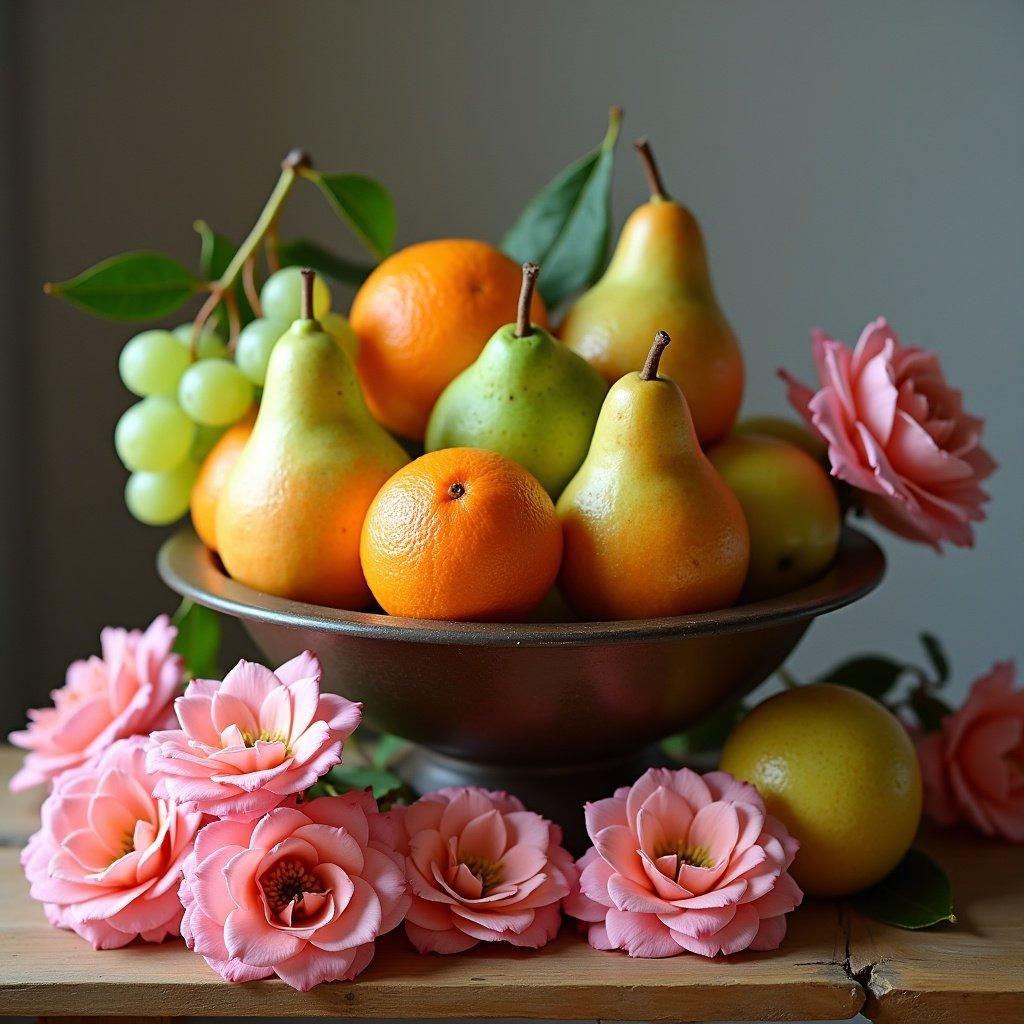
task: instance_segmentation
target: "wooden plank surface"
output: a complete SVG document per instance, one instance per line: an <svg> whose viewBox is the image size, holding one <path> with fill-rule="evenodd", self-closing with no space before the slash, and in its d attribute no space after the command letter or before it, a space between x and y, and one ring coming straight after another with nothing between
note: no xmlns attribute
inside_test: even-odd
<svg viewBox="0 0 1024 1024"><path fill-rule="evenodd" d="M23 751L0 743L0 810L0 846L23 846L28 837L39 828L39 810L44 794L41 787L25 792L14 794L8 790L8 782L21 764Z"/></svg>
<svg viewBox="0 0 1024 1024"><path fill-rule="evenodd" d="M498 947L450 957L418 955L400 933L387 937L379 946L375 962L356 982L321 985L309 993L297 993L277 980L229 986L178 941L96 953L74 934L52 929L28 894L15 849L0 852L0 1013L50 1016L175 1014L195 1016L308 1016L404 1018L493 1017L636 1020L779 1019L843 1019L853 1016L863 1003L863 992L842 967L835 906L823 902L795 916L790 936L779 953L741 955L718 962L687 956L668 961L642 961L594 951L569 927L552 945L533 953Z"/></svg>
<svg viewBox="0 0 1024 1024"><path fill-rule="evenodd" d="M921 843L952 875L959 922L915 934L879 925L829 902L809 901L790 918L790 930L781 951L713 960L685 955L671 960L639 961L591 950L569 925L552 945L535 953L494 946L454 957L418 956L400 933L385 937L370 968L353 983L334 983L300 995L277 980L230 987L178 942L96 953L74 934L53 930L29 895L18 861L18 848L38 823L38 793L15 798L6 793L6 778L17 763L18 754L0 747L0 834L8 846L0 851L0 1014L46 1016L276 1016L370 1018L429 1018L502 1017L580 1020L847 1019L861 1010L882 1024L927 1021L931 1024L1009 1024L1024 1021L1024 848L989 842L965 832L927 833Z"/></svg>
<svg viewBox="0 0 1024 1024"><path fill-rule="evenodd" d="M880 1024L908 1024L924 1020L932 1024L1022 1024L1024 1020L1024 847L990 841L967 831L927 831L921 845L947 871L952 881L957 922L915 932L889 927L854 914L848 915L850 973L862 981L866 992L865 1014Z"/></svg>

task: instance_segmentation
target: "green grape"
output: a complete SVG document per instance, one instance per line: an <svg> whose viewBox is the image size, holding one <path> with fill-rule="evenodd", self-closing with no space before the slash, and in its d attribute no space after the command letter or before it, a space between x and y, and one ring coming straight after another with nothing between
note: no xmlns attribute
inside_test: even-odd
<svg viewBox="0 0 1024 1024"><path fill-rule="evenodd" d="M253 401L253 385L233 362L220 359L206 359L194 363L186 370L181 379L178 392L178 399L183 410L194 422L204 426L226 426L235 422L243 416Z"/></svg>
<svg viewBox="0 0 1024 1024"><path fill-rule="evenodd" d="M249 323L239 334L235 351L235 361L245 376L254 384L260 386L264 384L268 365L271 353L279 338L288 330L289 324L285 321L269 319L256 319Z"/></svg>
<svg viewBox="0 0 1024 1024"><path fill-rule="evenodd" d="M125 500L129 511L138 520L148 525L157 526L168 525L188 513L192 488L198 471L198 464L190 457L168 472L134 472L128 479L125 490Z"/></svg>
<svg viewBox="0 0 1024 1024"><path fill-rule="evenodd" d="M197 425L194 440L190 452L190 457L201 463L223 435L226 428L220 427L213 427Z"/></svg>
<svg viewBox="0 0 1024 1024"><path fill-rule="evenodd" d="M229 355L226 344L219 334L208 325L204 325L198 340L196 350L197 358L202 359L219 358L228 359ZM192 322L188 322L175 327L172 332L184 345L187 349L190 344L193 326Z"/></svg>
<svg viewBox="0 0 1024 1024"><path fill-rule="evenodd" d="M148 330L135 336L127 342L120 355L119 362L119 371L122 381L129 390L138 396L163 395L175 395L182 372L189 366L189 354L175 335L165 330Z"/></svg>
<svg viewBox="0 0 1024 1024"><path fill-rule="evenodd" d="M165 472L179 465L187 457L195 435L195 425L172 398L164 396L151 396L132 406L122 415L115 429L115 448L124 465L131 471L154 472Z"/></svg>
<svg viewBox="0 0 1024 1024"><path fill-rule="evenodd" d="M300 318L302 284L301 267L286 267L272 274L263 285L260 295L260 299L265 317L276 320L283 320L289 323ZM321 276L317 274L314 286L314 316L319 319L331 310L331 297L329 288Z"/></svg>
<svg viewBox="0 0 1024 1024"><path fill-rule="evenodd" d="M323 329L332 337L354 364L358 358L359 352L359 339L349 322L346 318L335 312L329 312L320 318Z"/></svg>

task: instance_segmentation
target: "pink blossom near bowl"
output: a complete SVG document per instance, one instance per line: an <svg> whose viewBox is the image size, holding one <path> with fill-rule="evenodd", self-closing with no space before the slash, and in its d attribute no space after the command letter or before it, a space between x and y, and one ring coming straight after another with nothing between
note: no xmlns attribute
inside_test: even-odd
<svg viewBox="0 0 1024 1024"><path fill-rule="evenodd" d="M242 661L221 681L193 680L173 705L180 728L152 733L148 769L160 777L157 791L214 816L246 820L258 818L293 795L302 792L342 760L342 744L361 721L361 706L334 694L320 693L321 665L315 654L307 651L273 671L258 664Z"/></svg>
<svg viewBox="0 0 1024 1024"><path fill-rule="evenodd" d="M989 673L975 681L963 706L943 719L940 730L922 735L917 741L917 751L922 773L925 814L938 824L948 827L964 820L981 833L1024 844L1024 689L1015 689L1016 666L1012 661L996 663Z"/></svg>
<svg viewBox="0 0 1024 1024"><path fill-rule="evenodd" d="M29 839L21 858L32 896L43 903L47 919L57 927L73 930L98 949L120 948L137 938L156 943L178 933L183 910L177 892L183 861L190 852L203 815L183 809L174 802L155 797L145 765L145 737L117 740L91 763L62 773L42 806L42 827Z"/></svg>
<svg viewBox="0 0 1024 1024"><path fill-rule="evenodd" d="M964 412L961 392L948 385L936 354L918 347L902 345L887 321L882 317L866 325L854 350L816 329L812 344L820 385L815 391L781 370L779 375L787 382L789 401L827 443L833 475L861 491L866 510L883 525L902 536L940 548L944 541L960 546L973 546L972 523L985 519L983 506L989 497L979 486L998 466L981 444L984 421Z"/></svg>
<svg viewBox="0 0 1024 1024"><path fill-rule="evenodd" d="M255 822L215 821L202 828L185 868L179 896L185 909L181 932L189 948L203 956L209 966L229 982L246 982L276 976L303 992L322 982L353 979L372 961L377 937L400 925L410 902L401 858L391 843L395 831L368 793L354 792L276 808Z"/></svg>
<svg viewBox="0 0 1024 1024"><path fill-rule="evenodd" d="M786 932L786 915L801 903L803 894L788 872L799 845L778 820L767 814L756 788L721 771L700 775L688 769L651 769L630 787L618 789L613 797L585 805L587 831L594 844L578 862L581 872L579 887L566 902L565 911L583 922L591 946L603 950L621 950L633 957L669 957L687 951L710 957L742 951L777 949Z"/></svg>
<svg viewBox="0 0 1024 1024"><path fill-rule="evenodd" d="M401 830L397 848L405 854L406 873L412 888L412 903L404 925L408 937L421 953L459 953L483 942L506 942L525 948L538 949L556 936L561 924L561 903L579 880L572 856L562 846L561 828L525 808L518 799L506 793L468 787L436 790L407 807L396 807L390 814Z"/></svg>
<svg viewBox="0 0 1024 1024"><path fill-rule="evenodd" d="M28 751L23 766L9 782L13 792L54 780L60 773L80 765L107 749L116 740L138 734L148 734L152 728L163 728L172 723L171 704L182 683L185 665L181 657L171 652L178 633L165 614L158 616L144 632L108 627L101 631L101 656L73 662L67 670L64 687L52 691L53 706L28 711L30 723L26 729L9 734L10 742Z"/></svg>

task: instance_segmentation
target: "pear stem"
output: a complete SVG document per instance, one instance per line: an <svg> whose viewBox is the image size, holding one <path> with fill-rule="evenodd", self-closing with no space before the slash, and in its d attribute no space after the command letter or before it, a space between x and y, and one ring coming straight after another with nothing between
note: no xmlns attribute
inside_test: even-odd
<svg viewBox="0 0 1024 1024"><path fill-rule="evenodd" d="M664 350L671 341L670 336L664 331L659 331L656 335L644 366L639 374L640 379L646 381L657 381L660 361Z"/></svg>
<svg viewBox="0 0 1024 1024"><path fill-rule="evenodd" d="M522 338L533 334L530 315L532 299L540 269L536 263L526 261L522 266L522 285L518 305L515 337Z"/></svg>
<svg viewBox="0 0 1024 1024"><path fill-rule="evenodd" d="M314 320L314 296L315 272L309 268L304 268L301 270L302 282L301 309L301 318L305 320Z"/></svg>
<svg viewBox="0 0 1024 1024"><path fill-rule="evenodd" d="M634 148L639 154L648 183L651 198L666 200L668 196L649 142L645 137L634 143Z"/></svg>

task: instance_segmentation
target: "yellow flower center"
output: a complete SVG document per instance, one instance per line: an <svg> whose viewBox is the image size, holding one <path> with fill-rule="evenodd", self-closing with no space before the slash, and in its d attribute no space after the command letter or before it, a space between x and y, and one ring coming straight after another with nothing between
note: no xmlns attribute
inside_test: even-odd
<svg viewBox="0 0 1024 1024"><path fill-rule="evenodd" d="M460 859L459 863L463 864L482 883L482 895L488 895L500 881L502 864L473 855L468 855Z"/></svg>
<svg viewBox="0 0 1024 1024"><path fill-rule="evenodd" d="M325 886L316 878L304 864L294 859L286 859L280 861L265 875L260 879L260 884L268 905L275 913L279 913L290 903L298 901L297 910L302 910L302 897L307 893L324 893Z"/></svg>
<svg viewBox="0 0 1024 1024"><path fill-rule="evenodd" d="M242 732L243 743L245 747L250 748L255 746L256 742L279 742L287 746L287 737L279 733L273 733L264 729L256 736L246 731Z"/></svg>
<svg viewBox="0 0 1024 1024"><path fill-rule="evenodd" d="M675 856L677 861L676 868L677 873L682 865L704 868L713 868L715 865L706 847L699 846L693 847L688 846L683 840L678 839L669 841L655 849L655 857L659 858L668 855Z"/></svg>

